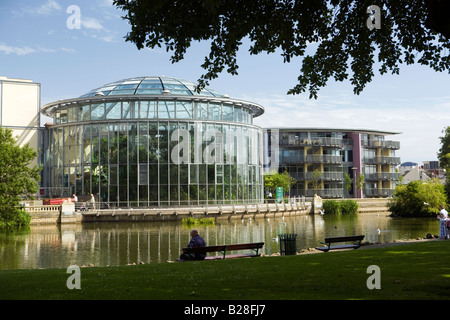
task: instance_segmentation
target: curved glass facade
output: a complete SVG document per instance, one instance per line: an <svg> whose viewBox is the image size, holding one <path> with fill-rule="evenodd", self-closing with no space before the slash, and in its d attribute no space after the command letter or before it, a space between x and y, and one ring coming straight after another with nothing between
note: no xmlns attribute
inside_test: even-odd
<svg viewBox="0 0 450 320"><path fill-rule="evenodd" d="M252 103L236 100L207 91L211 94L194 95L184 81L168 83L174 85L184 85L191 94L155 92L153 96L148 92L140 96L137 90L144 90L141 85L150 85L150 77L121 80L113 86L109 84L77 99L60 101L44 106L42 112L54 118L54 125L49 127L49 139L45 162L52 196L70 196L74 193L79 196L94 194L98 200L110 206L143 207L245 203L259 202L263 199L262 154L263 135L261 128L252 124L254 117L263 113L262 107ZM163 90L183 90L165 87L164 77L159 79ZM115 95L115 91L136 90ZM132 84L134 89L120 87Z"/></svg>

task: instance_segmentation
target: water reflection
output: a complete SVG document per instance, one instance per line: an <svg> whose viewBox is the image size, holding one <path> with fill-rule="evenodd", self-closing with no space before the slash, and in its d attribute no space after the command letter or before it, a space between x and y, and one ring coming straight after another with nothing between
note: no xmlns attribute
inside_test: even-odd
<svg viewBox="0 0 450 320"><path fill-rule="evenodd" d="M124 265L134 263L158 263L176 259L184 246L189 242L189 233L191 228L185 226L180 222L144 223L97 223L77 225L47 226L34 226L26 233L8 235L0 233L0 269L45 268L66 268L70 265L87 265L92 262L95 266ZM336 236L362 234L366 235L365 241L374 242L389 242L394 240L422 237L428 232L438 234L438 225L435 219L411 218L390 218L384 213L368 213L355 216L305 215L281 218L220 220L214 225L196 227L208 245L254 242L265 242L262 253L268 255L279 252L278 233L297 233L297 250L319 246L326 236Z"/></svg>

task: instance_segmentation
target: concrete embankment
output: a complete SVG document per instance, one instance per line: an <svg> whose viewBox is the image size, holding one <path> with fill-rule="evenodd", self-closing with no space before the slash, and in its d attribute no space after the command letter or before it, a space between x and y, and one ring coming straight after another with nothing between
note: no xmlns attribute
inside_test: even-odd
<svg viewBox="0 0 450 320"><path fill-rule="evenodd" d="M186 217L213 217L217 219L232 219L253 218L258 218L310 214L312 206L311 202L303 201L296 201L298 202L283 203L232 205L216 205L161 208L113 208L82 211L75 211L75 207L73 203L52 206L36 205L24 207L32 216L31 224L57 224L91 222L135 222L146 221L150 222L167 221L174 221L181 220Z"/></svg>
<svg viewBox="0 0 450 320"><path fill-rule="evenodd" d="M173 221L181 220L186 217L193 217L197 218L206 217L212 217L218 220L223 219L263 218L300 215L318 213L321 207L322 199L318 198L314 198L309 201L296 201L288 203L269 203L238 205L222 205L194 206L163 208L116 208L100 209L84 211L75 211L75 205L71 203L59 205L43 205L38 202L31 203L24 208L30 213L32 218L31 225L44 224L58 224L92 222L144 222ZM359 204L359 213L376 212L388 212L388 199L355 199Z"/></svg>

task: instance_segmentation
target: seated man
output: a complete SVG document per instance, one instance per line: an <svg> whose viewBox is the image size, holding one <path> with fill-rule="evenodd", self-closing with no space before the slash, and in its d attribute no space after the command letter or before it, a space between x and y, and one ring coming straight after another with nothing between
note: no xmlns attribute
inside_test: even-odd
<svg viewBox="0 0 450 320"><path fill-rule="evenodd" d="M191 239L187 247L203 247L206 245L204 239L199 235L197 230L192 230L190 234L191 238ZM182 253L180 256L180 260L201 260L205 259L206 255L205 253L197 254L188 254Z"/></svg>

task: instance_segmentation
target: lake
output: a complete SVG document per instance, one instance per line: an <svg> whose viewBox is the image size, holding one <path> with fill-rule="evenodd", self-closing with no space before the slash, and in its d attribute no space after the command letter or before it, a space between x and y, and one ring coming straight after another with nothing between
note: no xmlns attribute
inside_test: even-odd
<svg viewBox="0 0 450 320"><path fill-rule="evenodd" d="M11 234L0 233L0 269L57 268L66 268L70 265L85 265L92 264L97 266L137 264L141 262L148 263L160 263L175 260L189 241L189 233L192 228L179 221L175 222L104 223L90 223L67 225L32 226L29 231ZM398 239L408 239L424 237L426 233L438 234L438 220L431 218L393 218L384 213L364 213L356 215L301 215L282 218L218 220L214 225L195 226L208 245L254 242L266 242L261 253L267 255L280 252L278 233L297 233L297 250L320 246L325 237L362 234L366 236L364 241L375 242L391 242Z"/></svg>

